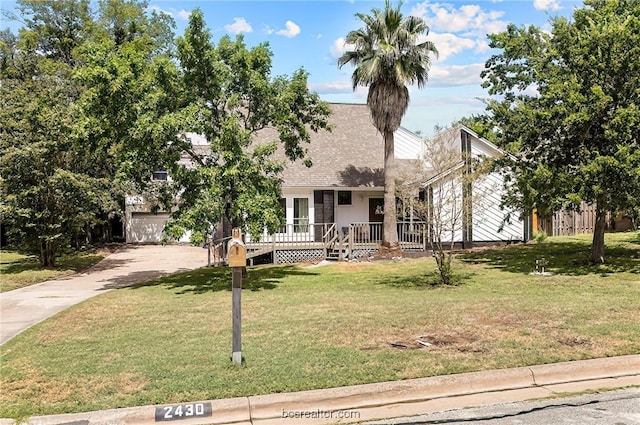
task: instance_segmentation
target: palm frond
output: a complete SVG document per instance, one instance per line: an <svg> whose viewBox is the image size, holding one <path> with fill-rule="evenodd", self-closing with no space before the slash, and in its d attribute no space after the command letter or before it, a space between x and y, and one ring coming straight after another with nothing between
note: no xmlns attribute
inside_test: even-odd
<svg viewBox="0 0 640 425"><path fill-rule="evenodd" d="M397 127L391 128L390 123L399 123L397 114L379 111L374 113L374 109L392 107L401 112L400 119L406 110L409 99L406 85L416 84L421 88L426 84L431 63L430 54L433 53L437 59L438 52L432 41L418 42L421 37L429 34L429 27L423 19L413 16L403 17L400 3L393 8L389 0L385 0L385 9L373 8L370 14L355 14L365 26L346 35L345 43L353 47L338 59L338 66L342 67L348 63L355 67L352 77L352 83L354 91L358 86L370 86L368 102L378 129L390 129L394 132ZM396 102L406 102L403 106ZM376 117L384 121L378 123Z"/></svg>

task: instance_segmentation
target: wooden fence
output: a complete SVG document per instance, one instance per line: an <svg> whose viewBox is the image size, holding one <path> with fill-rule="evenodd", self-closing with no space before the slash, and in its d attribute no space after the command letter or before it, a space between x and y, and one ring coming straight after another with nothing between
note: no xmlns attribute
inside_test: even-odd
<svg viewBox="0 0 640 425"><path fill-rule="evenodd" d="M588 204L584 201L581 205L580 212L568 210L563 210L555 212L551 218L545 219L539 217L537 221L537 231L543 231L549 235L556 236L570 236L585 233L593 233L596 219L596 208L595 204ZM607 214L607 224L610 220L610 214Z"/></svg>

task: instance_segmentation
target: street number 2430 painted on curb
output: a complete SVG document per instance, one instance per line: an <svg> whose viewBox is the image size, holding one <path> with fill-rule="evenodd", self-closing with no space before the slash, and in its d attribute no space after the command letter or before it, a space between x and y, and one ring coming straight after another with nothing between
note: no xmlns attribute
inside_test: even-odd
<svg viewBox="0 0 640 425"><path fill-rule="evenodd" d="M184 404L156 407L155 414L155 422L164 421L171 421L187 419L193 417L207 417L212 416L212 407L210 402L204 402L200 403L186 403Z"/></svg>

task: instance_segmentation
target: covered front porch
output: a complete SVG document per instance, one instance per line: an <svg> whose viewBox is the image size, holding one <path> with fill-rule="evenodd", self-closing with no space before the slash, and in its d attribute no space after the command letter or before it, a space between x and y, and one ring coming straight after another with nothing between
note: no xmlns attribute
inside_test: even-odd
<svg viewBox="0 0 640 425"><path fill-rule="evenodd" d="M379 249L382 241L383 227L382 222L355 222L345 226L339 226L335 223L293 224L288 224L281 227L280 231L270 235L266 234L258 238L253 238L249 235L244 236L247 250L247 258L250 264L259 259L262 263L269 262L277 264L324 260L355 260L366 257ZM411 222L399 222L397 226L400 245L403 251L424 251L428 249L429 243L428 227L424 222L415 221ZM212 243L212 258L214 264L225 264L228 238Z"/></svg>

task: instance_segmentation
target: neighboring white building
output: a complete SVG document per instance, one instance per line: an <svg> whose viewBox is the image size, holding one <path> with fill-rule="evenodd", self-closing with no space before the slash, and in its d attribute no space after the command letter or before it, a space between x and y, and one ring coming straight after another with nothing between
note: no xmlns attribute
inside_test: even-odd
<svg viewBox="0 0 640 425"><path fill-rule="evenodd" d="M498 171L484 175L465 186L459 176L468 170L472 162L503 157L508 154L464 125L458 125L437 136L446 138L447 147L459 155L459 163L429 178L424 184L429 193L428 200L431 204L446 201L445 197L439 195L438 190L450 191L455 186L455 204L458 212L462 212L459 222L451 231L442 232L441 237L442 241L450 242L452 232L455 242L460 242L464 246L470 246L474 243L525 241L529 239L529 221L523 223L517 211L499 207L505 194L504 178ZM451 221L450 207L443 208L444 222ZM436 212L440 209L435 205L431 209ZM466 210L461 206L470 205ZM504 220L509 215L510 221Z"/></svg>

